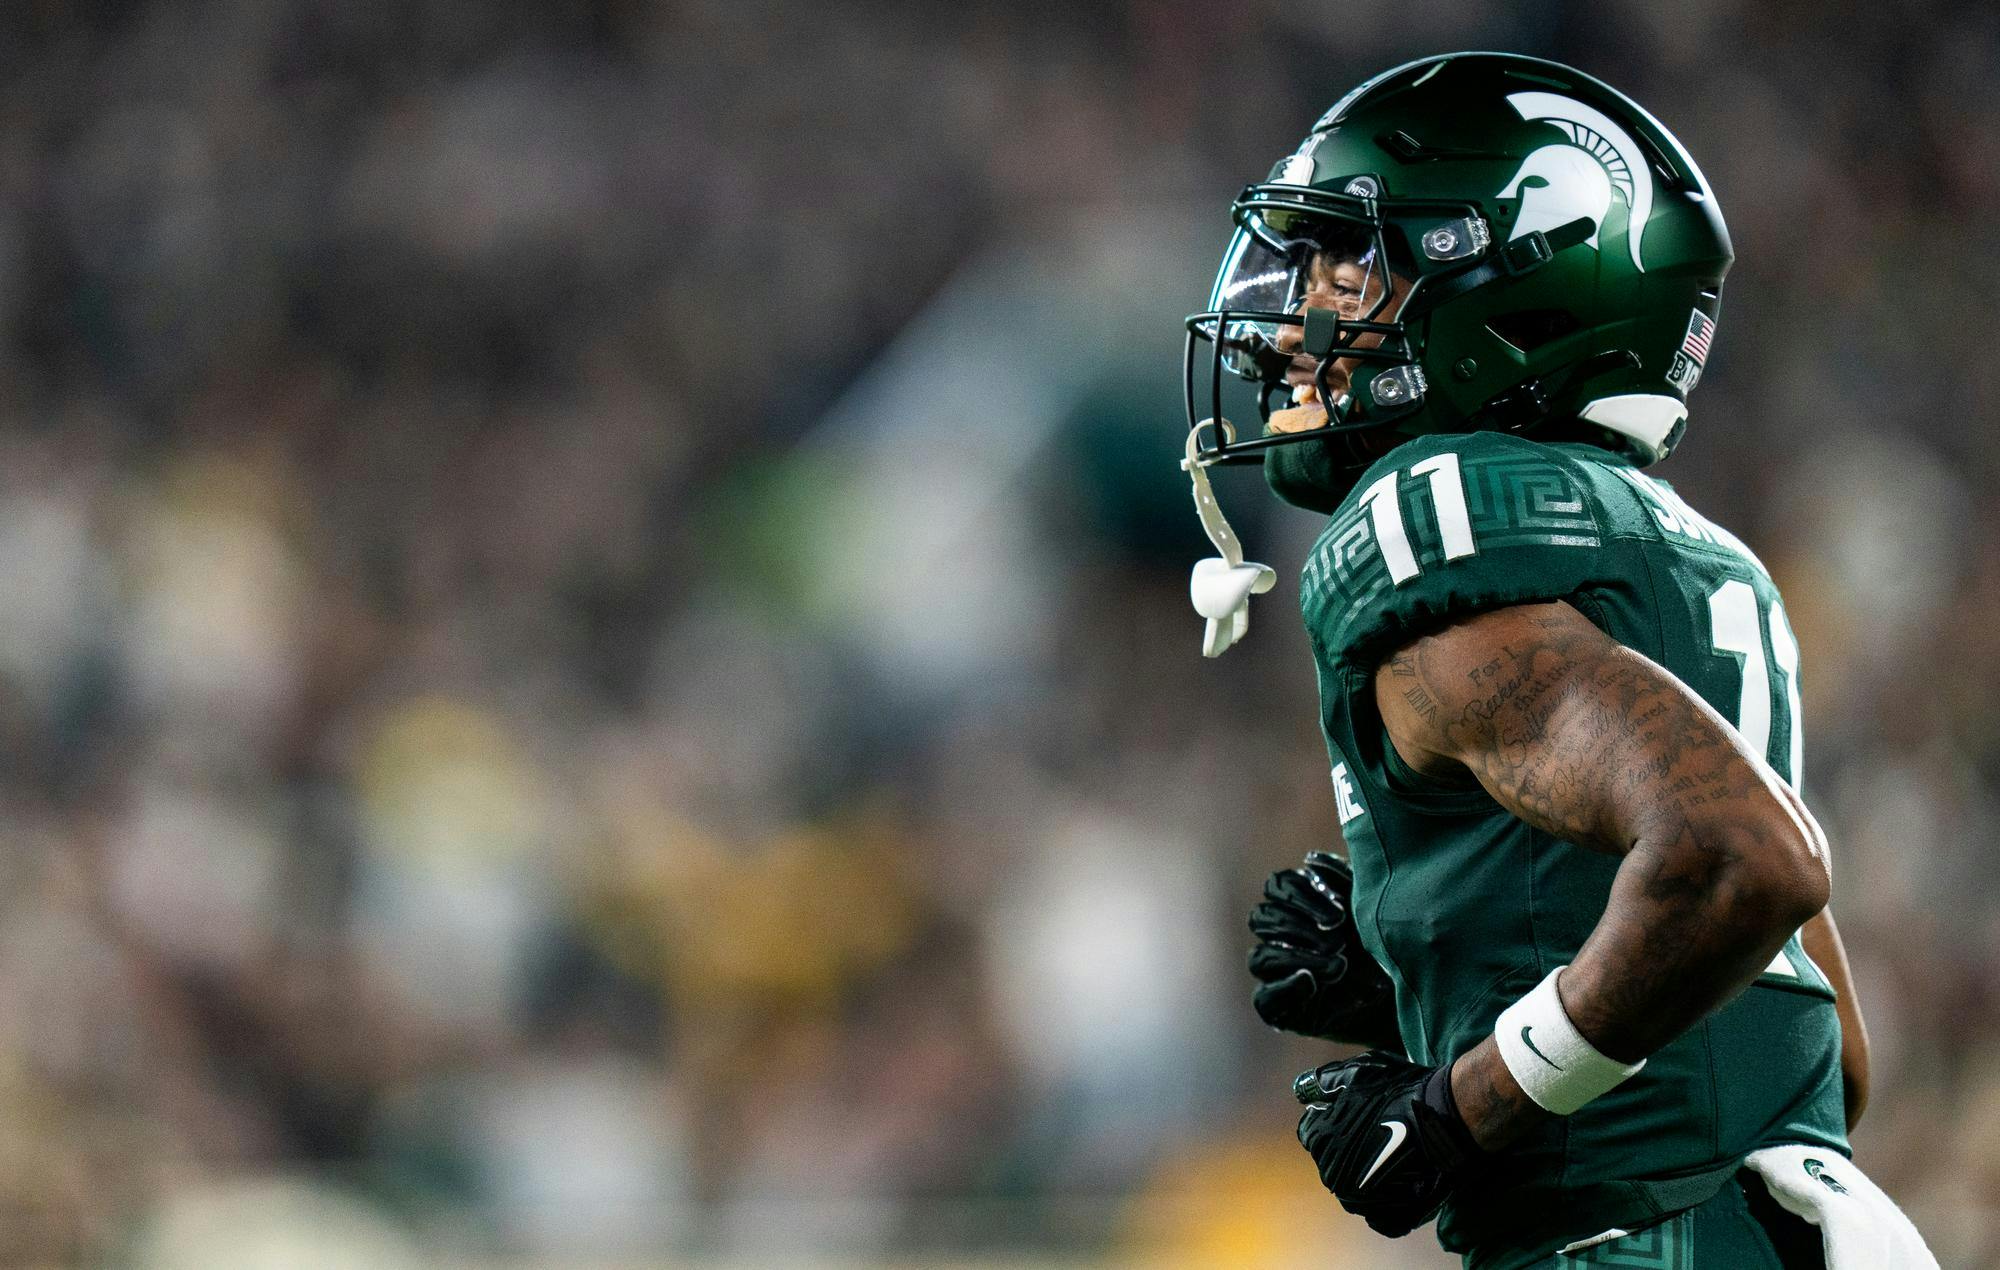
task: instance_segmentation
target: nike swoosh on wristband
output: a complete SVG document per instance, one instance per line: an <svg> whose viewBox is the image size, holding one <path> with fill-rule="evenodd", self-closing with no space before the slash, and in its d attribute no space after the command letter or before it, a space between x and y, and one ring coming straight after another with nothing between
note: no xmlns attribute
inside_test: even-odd
<svg viewBox="0 0 2000 1270"><path fill-rule="evenodd" d="M1357 1185L1364 1188L1372 1176L1402 1145L1408 1133L1408 1126L1400 1121L1381 1122L1381 1126L1390 1130L1390 1139Z"/></svg>
<svg viewBox="0 0 2000 1270"><path fill-rule="evenodd" d="M1565 1070L1562 1065L1555 1062L1543 1053L1534 1044L1530 1035L1532 1024L1521 1028L1521 1036L1524 1044L1540 1059L1556 1070L1560 1071Z"/></svg>

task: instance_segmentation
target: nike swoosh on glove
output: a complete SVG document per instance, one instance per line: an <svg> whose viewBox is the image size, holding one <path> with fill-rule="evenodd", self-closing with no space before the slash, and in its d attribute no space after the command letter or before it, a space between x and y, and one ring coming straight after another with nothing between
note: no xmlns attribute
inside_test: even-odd
<svg viewBox="0 0 2000 1270"><path fill-rule="evenodd" d="M1250 953L1249 970L1259 982L1252 1001L1258 1015L1270 1026L1303 1035L1365 1045L1381 1045L1398 1038L1393 984L1361 942L1351 913L1352 873L1344 859L1317 851L1307 856L1303 868L1280 870L1267 878L1262 899L1250 913L1249 927L1258 942Z"/></svg>
<svg viewBox="0 0 2000 1270"><path fill-rule="evenodd" d="M1307 1107L1298 1124L1297 1138L1313 1157L1322 1181L1346 1210L1364 1218L1372 1229L1390 1238L1401 1237L1430 1221L1452 1194L1476 1176L1489 1156L1475 1143L1452 1098L1449 1065L1430 1069L1379 1050L1348 1060L1328 1064L1297 1077L1293 1092Z"/></svg>

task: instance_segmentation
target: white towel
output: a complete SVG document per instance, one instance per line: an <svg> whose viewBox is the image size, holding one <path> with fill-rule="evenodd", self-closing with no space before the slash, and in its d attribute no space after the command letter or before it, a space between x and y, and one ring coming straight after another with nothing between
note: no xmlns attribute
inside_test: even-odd
<svg viewBox="0 0 2000 1270"><path fill-rule="evenodd" d="M1913 1224L1889 1197L1844 1156L1822 1147L1788 1145L1763 1149L1749 1155L1744 1163L1760 1175L1780 1206L1821 1229L1828 1270L1938 1270L1938 1264Z"/></svg>

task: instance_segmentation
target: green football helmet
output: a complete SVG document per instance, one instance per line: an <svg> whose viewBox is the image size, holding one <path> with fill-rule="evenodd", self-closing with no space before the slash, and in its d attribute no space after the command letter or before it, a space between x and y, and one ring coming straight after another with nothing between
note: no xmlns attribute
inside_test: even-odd
<svg viewBox="0 0 2000 1270"><path fill-rule="evenodd" d="M1486 428L1596 442L1646 465L1670 454L1685 429L1686 401L1707 360L1732 249L1717 201L1692 159L1664 126L1619 92L1569 67L1525 56L1472 52L1431 57L1386 71L1354 89L1322 116L1298 148L1234 200L1235 225L1206 311L1186 318L1185 382L1192 463L1265 462L1284 498L1323 511L1333 511L1361 471L1400 437ZM1231 374L1251 383L1264 421L1288 371L1312 362L1326 427L1243 439L1223 419L1223 385ZM1407 289L1401 309L1391 313L1389 288L1363 313L1304 306L1311 263L1330 254L1395 275ZM1352 369L1346 394L1329 393L1328 369L1343 358ZM1208 363L1207 392L1197 392L1198 368Z"/></svg>

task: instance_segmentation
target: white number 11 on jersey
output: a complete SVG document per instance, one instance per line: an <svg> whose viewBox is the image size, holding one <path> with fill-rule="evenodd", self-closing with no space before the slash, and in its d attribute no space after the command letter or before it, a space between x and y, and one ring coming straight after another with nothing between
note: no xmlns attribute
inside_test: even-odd
<svg viewBox="0 0 2000 1270"><path fill-rule="evenodd" d="M1472 555L1475 549L1458 454L1445 452L1415 464L1408 470L1412 476L1427 475L1446 561ZM1400 471L1391 471L1370 485L1359 501L1368 508L1376 541L1393 585L1399 585L1421 573L1404 524L1399 497Z"/></svg>
<svg viewBox="0 0 2000 1270"><path fill-rule="evenodd" d="M1799 649L1780 603L1774 599L1769 610L1769 631L1772 659L1784 680L1783 699L1788 717L1789 752L1783 764L1769 754L1773 697L1778 695L1766 662L1757 596L1750 583L1732 578L1709 595L1713 647L1719 651L1741 654L1745 660L1736 722L1738 729L1753 750L1764 755L1795 789L1801 776L1802 732L1800 724Z"/></svg>
<svg viewBox="0 0 2000 1270"><path fill-rule="evenodd" d="M1801 774L1802 744L1798 674L1800 664L1799 649L1780 602L1774 598L1769 608L1769 630L1772 658L1785 683L1782 699L1788 716L1788 755L1782 764L1769 754L1773 697L1778 695L1766 663L1757 596L1752 585L1739 579L1727 580L1709 596L1713 646L1717 651L1741 654L1744 660L1737 719L1738 730L1752 749L1762 754L1796 791ZM1800 972L1788 955L1791 942L1779 950L1764 973L1798 980Z"/></svg>

